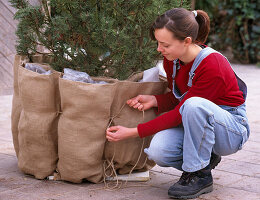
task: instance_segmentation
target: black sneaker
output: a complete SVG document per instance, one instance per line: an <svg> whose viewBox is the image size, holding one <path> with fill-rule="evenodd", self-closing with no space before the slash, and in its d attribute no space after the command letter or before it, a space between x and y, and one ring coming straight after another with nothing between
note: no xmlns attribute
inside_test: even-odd
<svg viewBox="0 0 260 200"><path fill-rule="evenodd" d="M211 169L208 167L205 168L196 172L190 172L192 173L184 172L183 173L179 181L170 187L168 191L168 194L170 198L181 199L189 199L198 197L199 195L213 191L213 179L211 173Z"/></svg>
<svg viewBox="0 0 260 200"><path fill-rule="evenodd" d="M211 154L210 163L211 164L209 164L211 169L213 169L219 164L221 160L221 156L218 155L212 152Z"/></svg>

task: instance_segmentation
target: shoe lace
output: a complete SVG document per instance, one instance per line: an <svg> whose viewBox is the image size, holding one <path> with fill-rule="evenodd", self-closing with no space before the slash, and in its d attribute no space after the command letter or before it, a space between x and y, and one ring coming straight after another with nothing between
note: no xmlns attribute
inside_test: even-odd
<svg viewBox="0 0 260 200"><path fill-rule="evenodd" d="M183 172L180 178L179 183L186 185L184 184L189 184L194 177L196 176L196 172Z"/></svg>
<svg viewBox="0 0 260 200"><path fill-rule="evenodd" d="M191 172L186 172L184 171L181 176L180 179L180 181L186 181L189 177L191 174Z"/></svg>
<svg viewBox="0 0 260 200"><path fill-rule="evenodd" d="M197 176L197 174L198 173L194 172L190 174L186 181L187 185L188 184L193 180L193 178Z"/></svg>

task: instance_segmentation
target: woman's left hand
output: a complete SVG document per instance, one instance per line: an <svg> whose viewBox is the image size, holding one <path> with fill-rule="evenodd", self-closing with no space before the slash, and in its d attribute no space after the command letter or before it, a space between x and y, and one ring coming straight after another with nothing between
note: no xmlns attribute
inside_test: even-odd
<svg viewBox="0 0 260 200"><path fill-rule="evenodd" d="M137 128L128 128L121 126L111 126L113 127L109 127L106 132L106 137L110 142L114 142L122 140L129 138L137 137L138 135L138 133Z"/></svg>

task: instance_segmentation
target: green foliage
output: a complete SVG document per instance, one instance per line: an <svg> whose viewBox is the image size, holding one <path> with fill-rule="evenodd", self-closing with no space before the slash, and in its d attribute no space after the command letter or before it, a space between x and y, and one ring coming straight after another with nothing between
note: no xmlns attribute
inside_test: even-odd
<svg viewBox="0 0 260 200"><path fill-rule="evenodd" d="M37 50L39 45L43 46L48 49L53 57L53 61L52 65L56 70L61 71L66 67L86 72L93 76L101 76L103 75L121 79L124 79L134 72L145 70L153 66L158 58L158 54L156 51L156 43L149 38L149 27L158 15L174 7L179 7L181 2L186 9L189 5L189 1L169 0L93 0L86 1L82 0L42 0L42 7L34 7L24 0L11 0L12 5L18 9L15 18L19 20L17 32L18 39L17 50L18 54L25 54L30 56L36 53L42 53Z"/></svg>
<svg viewBox="0 0 260 200"><path fill-rule="evenodd" d="M210 6L206 6L206 10L211 17L212 23L212 30L210 34L212 40L214 39L213 45L219 49L224 49L230 46L236 59L243 63L255 63L260 62L260 0L235 0L215 1L205 0L207 1L198 0L196 3L196 9L202 9L211 2Z"/></svg>

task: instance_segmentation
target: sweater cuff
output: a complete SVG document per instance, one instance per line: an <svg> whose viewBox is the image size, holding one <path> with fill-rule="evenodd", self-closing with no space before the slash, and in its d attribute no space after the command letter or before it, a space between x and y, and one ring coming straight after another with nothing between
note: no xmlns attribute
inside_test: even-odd
<svg viewBox="0 0 260 200"><path fill-rule="evenodd" d="M143 124L139 124L137 127L138 133L140 138L143 138L147 136L152 135L150 132L150 135L148 130L151 130L148 128L146 128L145 123Z"/></svg>

